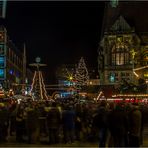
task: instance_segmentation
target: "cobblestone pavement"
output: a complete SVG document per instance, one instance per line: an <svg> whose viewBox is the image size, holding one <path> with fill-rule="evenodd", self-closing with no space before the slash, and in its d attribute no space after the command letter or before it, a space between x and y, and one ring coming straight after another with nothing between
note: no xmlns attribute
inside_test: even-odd
<svg viewBox="0 0 148 148"><path fill-rule="evenodd" d="M68 147L66 148L71 147L90 147L88 148L94 147L98 147L98 143L96 142L81 142L75 141L74 143L62 144L64 143L54 144L51 145L47 143L48 139L47 141L48 138L46 137L40 140L44 142L39 142L35 144L20 143L16 143L15 140L15 136L10 136L12 137L8 137L8 142L2 143L0 143L0 147ZM148 147L148 127L146 127L145 129L144 127L143 138L143 145L140 147Z"/></svg>

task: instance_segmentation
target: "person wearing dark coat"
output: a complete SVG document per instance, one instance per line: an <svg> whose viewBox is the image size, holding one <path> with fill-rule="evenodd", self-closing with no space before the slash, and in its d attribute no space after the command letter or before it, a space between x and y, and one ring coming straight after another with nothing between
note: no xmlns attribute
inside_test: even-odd
<svg viewBox="0 0 148 148"><path fill-rule="evenodd" d="M9 121L9 113L7 109L2 102L0 105L0 142L6 142L7 140L6 139L8 135L8 131Z"/></svg>
<svg viewBox="0 0 148 148"><path fill-rule="evenodd" d="M39 132L38 134L39 126L39 116L37 108L33 107L35 106L31 106L27 108L27 111L26 124L28 139L28 143L35 143L38 139L39 141Z"/></svg>
<svg viewBox="0 0 148 148"><path fill-rule="evenodd" d="M133 104L133 108L132 110L129 114L129 146L132 147L140 147L140 140L142 125L142 114L137 103L135 103Z"/></svg>
<svg viewBox="0 0 148 148"><path fill-rule="evenodd" d="M111 111L108 117L108 124L111 135L113 138L113 146L116 147L125 147L126 145L126 141L127 137L126 137L128 134L127 135L128 131L128 118L126 112L124 110L124 106L123 108L122 104L117 104L114 110Z"/></svg>
<svg viewBox="0 0 148 148"><path fill-rule="evenodd" d="M23 140L24 128L23 114L24 112L23 113L24 109L23 106L18 106L17 112L16 115L16 140L17 142L21 142L25 141Z"/></svg>
<svg viewBox="0 0 148 148"><path fill-rule="evenodd" d="M65 108L62 114L63 131L64 137L64 142L67 143L69 142L72 143L74 142L74 137L75 125L76 115L75 111L74 111L72 106L67 106L69 105L65 106Z"/></svg>
<svg viewBox="0 0 148 148"><path fill-rule="evenodd" d="M80 137L81 139L80 134L80 133L82 129L82 110L80 104L76 104L75 110L76 112L76 117L75 126L75 130L76 140L80 141Z"/></svg>
<svg viewBox="0 0 148 148"><path fill-rule="evenodd" d="M107 119L108 115L107 106L107 102L103 100L104 101L101 101L99 106L98 109L96 116L94 120L97 120L95 121L96 123L94 124L97 124L99 131L99 147L105 147L106 145L107 138L108 134Z"/></svg>
<svg viewBox="0 0 148 148"><path fill-rule="evenodd" d="M47 114L47 125L49 133L49 143L51 144L55 144L59 142L59 131L61 120L60 116L60 112L58 108L58 106L57 108L55 101L54 103L53 101L52 106Z"/></svg>

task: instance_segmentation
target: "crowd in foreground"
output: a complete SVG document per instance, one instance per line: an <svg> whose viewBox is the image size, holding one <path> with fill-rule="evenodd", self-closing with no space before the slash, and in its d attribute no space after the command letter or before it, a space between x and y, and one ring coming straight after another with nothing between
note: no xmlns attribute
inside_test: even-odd
<svg viewBox="0 0 148 148"><path fill-rule="evenodd" d="M139 104L135 102L129 103L123 101L117 103L113 102L101 101L88 103L86 102L81 103L79 100L68 100L64 102L60 101L55 102L43 101L34 101L31 100L27 101L22 101L18 104L17 102L9 103L0 103L0 142L7 142L8 136L16 136L16 143L21 143L25 142L30 143L36 143L40 141L41 137L48 137L48 144L68 143L72 143L76 141L84 141L98 142L100 147L141 147L143 140L143 135L144 125L148 124L147 119L148 108L146 104Z"/></svg>

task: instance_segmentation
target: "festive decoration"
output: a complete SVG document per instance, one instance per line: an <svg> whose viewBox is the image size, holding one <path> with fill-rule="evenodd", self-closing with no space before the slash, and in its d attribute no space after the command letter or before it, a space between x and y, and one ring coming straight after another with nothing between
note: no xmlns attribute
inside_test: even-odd
<svg viewBox="0 0 148 148"><path fill-rule="evenodd" d="M148 68L148 65L144 66L138 68L134 68L134 72L135 71L143 69Z"/></svg>
<svg viewBox="0 0 148 148"><path fill-rule="evenodd" d="M79 60L78 67L76 69L75 79L76 81L76 85L80 87L83 85L86 85L88 83L89 79L89 77L85 62L83 57L81 57L80 62Z"/></svg>
<svg viewBox="0 0 148 148"><path fill-rule="evenodd" d="M43 78L42 73L39 69L39 67L44 66L46 66L46 64L40 64L40 59L38 56L36 59L36 63L30 64L30 66L32 66L37 67L37 71L34 72L33 81L32 80L31 91L32 95L33 93L38 97L42 99L48 99L47 93L45 87L44 81Z"/></svg>
<svg viewBox="0 0 148 148"><path fill-rule="evenodd" d="M137 53L133 48L130 52L132 56L133 60L135 57L135 56Z"/></svg>
<svg viewBox="0 0 148 148"><path fill-rule="evenodd" d="M148 94L115 94L117 95L112 95L112 97L148 97Z"/></svg>
<svg viewBox="0 0 148 148"><path fill-rule="evenodd" d="M4 90L0 88L0 98L4 98L5 96Z"/></svg>

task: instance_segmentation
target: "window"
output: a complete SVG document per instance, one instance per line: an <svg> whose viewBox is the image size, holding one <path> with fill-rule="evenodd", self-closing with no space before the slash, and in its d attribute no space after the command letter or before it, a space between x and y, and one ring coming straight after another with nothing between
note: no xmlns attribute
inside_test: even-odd
<svg viewBox="0 0 148 148"><path fill-rule="evenodd" d="M109 75L109 81L112 83L114 83L116 79L115 74L116 73L111 72Z"/></svg>
<svg viewBox="0 0 148 148"><path fill-rule="evenodd" d="M121 72L121 77L124 77L125 75L125 73L123 72Z"/></svg>
<svg viewBox="0 0 148 148"><path fill-rule="evenodd" d="M4 46L2 45L0 45L0 55L3 55L4 53Z"/></svg>
<svg viewBox="0 0 148 148"><path fill-rule="evenodd" d="M1 56L0 59L0 68L4 68L4 64L5 66L4 61L4 56Z"/></svg>
<svg viewBox="0 0 148 148"><path fill-rule="evenodd" d="M0 32L0 42L4 42L4 32Z"/></svg>
<svg viewBox="0 0 148 148"><path fill-rule="evenodd" d="M4 76L4 69L0 69L0 80L2 78L3 80Z"/></svg>
<svg viewBox="0 0 148 148"><path fill-rule="evenodd" d="M127 46L122 43L124 42L119 42L123 40L121 38L118 38L117 43L113 46L112 51L111 55L112 53L112 60L111 64L114 65L125 65L129 63L129 51Z"/></svg>

